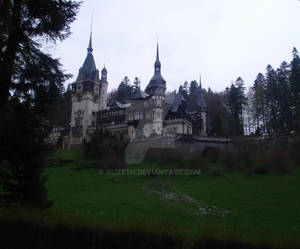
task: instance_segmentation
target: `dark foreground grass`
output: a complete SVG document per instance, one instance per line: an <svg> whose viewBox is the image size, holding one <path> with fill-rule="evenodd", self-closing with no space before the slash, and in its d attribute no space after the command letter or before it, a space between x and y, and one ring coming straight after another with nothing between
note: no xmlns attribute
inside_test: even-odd
<svg viewBox="0 0 300 249"><path fill-rule="evenodd" d="M291 248L300 247L300 194L300 170L295 170L289 174L282 174L256 175L249 177L244 173L220 169L220 176L215 176L209 171L199 176L181 175L174 176L110 175L104 174L95 169L78 170L79 166L88 164L86 160L80 157L79 153L69 150L57 152L51 159L62 159L63 165L52 167L47 169L48 180L47 185L50 200L55 200L54 204L47 215L30 215L26 214L10 215L2 211L0 236L14 230L14 226L20 227L17 232L27 234L38 234L34 237L41 238L37 243L44 245L30 248L98 248L99 243L112 243L102 248L124 248L128 245L133 245L127 248ZM199 214L199 208L195 203L169 198L153 193L155 192L172 193L191 198L201 206L215 206L221 210L229 210L229 215L222 217L213 214L207 215ZM60 247L52 244L48 245L52 240L57 240L57 236L71 240L73 246ZM128 166L129 169L161 168L180 167L175 165L164 166L148 163L138 166ZM80 247L80 234L89 241L84 247ZM121 239L122 244L116 244L117 237ZM163 242L161 238L165 238L170 247ZM6 248L27 248L25 247L2 247ZM160 244L152 244L158 240Z"/></svg>
<svg viewBox="0 0 300 249"><path fill-rule="evenodd" d="M75 249L90 249L105 248L110 249L114 248L131 249L144 249L148 248L163 249L175 249L179 248L194 249L215 249L219 248L226 249L255 249L288 248L299 249L299 246L285 244L284 246L271 244L265 241L259 243L241 241L237 236L218 238L211 237L204 234L197 238L191 239L177 233L172 229L166 229L158 227L153 231L148 230L149 227L115 227L113 228L104 223L100 223L87 219L63 215L58 213L52 214L37 211L22 209L17 209L13 210L0 210L0 248L13 249L33 249L37 248L50 249Z"/></svg>

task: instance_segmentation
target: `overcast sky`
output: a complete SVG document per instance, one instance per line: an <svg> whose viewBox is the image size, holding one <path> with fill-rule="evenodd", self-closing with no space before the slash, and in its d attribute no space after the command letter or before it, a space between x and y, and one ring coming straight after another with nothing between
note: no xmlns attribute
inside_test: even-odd
<svg viewBox="0 0 300 249"><path fill-rule="evenodd" d="M108 73L109 90L116 88L124 76L128 76L132 82L135 76L141 78L143 90L153 75L153 66L155 59L156 43L159 39L160 57L162 65L162 74L167 82L167 90L177 89L184 81L199 80L199 75L202 74L202 82L204 89L210 87L215 91L221 91L240 75L245 81L247 86L251 86L258 72L265 72L266 65L270 64L276 69L283 60L291 61L292 47L296 47L300 50L300 1L296 0L133 0L85 0L82 5L76 21L71 25L72 35L66 40L60 43L50 51L55 57L60 58L65 70L75 76L69 82L75 81L79 69L82 65L86 56L90 30L91 13L93 13L93 52L97 68L101 71L105 62Z"/></svg>

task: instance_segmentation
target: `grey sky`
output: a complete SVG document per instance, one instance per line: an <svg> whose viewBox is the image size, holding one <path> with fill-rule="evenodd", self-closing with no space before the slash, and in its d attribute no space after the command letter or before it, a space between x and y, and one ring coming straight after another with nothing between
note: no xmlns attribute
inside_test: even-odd
<svg viewBox="0 0 300 249"><path fill-rule="evenodd" d="M85 58L89 38L91 14L93 12L93 52L96 64L100 72L105 62L108 72L109 90L118 86L124 76L128 75L131 81L137 76L142 80L142 89L147 85L153 74L157 36L159 38L160 58L162 65L162 74L167 82L167 90L178 89L179 85L185 81L198 80L201 73L205 89L210 86L214 91L221 91L240 75L245 81L247 86L251 85L259 72L264 72L268 63L277 68L283 60L290 61L293 45L300 49L300 1L294 0L167 0L86 0L82 5L76 21L72 25L72 35L66 40L58 44L52 52L54 56L60 58L66 72L73 74L73 78L70 82L75 81L79 69L82 65Z"/></svg>

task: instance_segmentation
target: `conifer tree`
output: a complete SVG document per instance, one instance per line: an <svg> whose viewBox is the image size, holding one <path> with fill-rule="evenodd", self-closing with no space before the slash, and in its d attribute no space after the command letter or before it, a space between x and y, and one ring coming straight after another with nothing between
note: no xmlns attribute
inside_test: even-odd
<svg viewBox="0 0 300 249"><path fill-rule="evenodd" d="M58 60L53 58L48 54L44 52L44 43L49 42L55 43L56 40L63 40L70 35L70 24L74 21L80 5L78 2L70 0L0 0L0 110L1 116L6 118L0 119L0 187L9 196L9 200L34 205L44 205L46 201L46 191L43 184L44 180L42 176L43 163L45 158L45 139L47 128L46 115L54 99L62 87L62 83L70 76L64 73Z"/></svg>
<svg viewBox="0 0 300 249"><path fill-rule="evenodd" d="M291 63L290 83L292 100L292 104L293 124L293 130L299 130L300 126L300 58L298 52L296 48L294 48L293 51L293 59Z"/></svg>

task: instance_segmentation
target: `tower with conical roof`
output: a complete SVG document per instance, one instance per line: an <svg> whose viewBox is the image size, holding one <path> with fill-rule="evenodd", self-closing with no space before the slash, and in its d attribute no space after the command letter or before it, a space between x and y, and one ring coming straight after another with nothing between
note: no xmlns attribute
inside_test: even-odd
<svg viewBox="0 0 300 249"><path fill-rule="evenodd" d="M90 33L89 44L87 50L87 55L82 66L79 71L76 81L72 85L73 94L72 95L72 102L71 125L71 144L80 144L88 139L88 130L93 128L96 124L96 112L105 108L107 100L107 71L105 67L101 72L101 80L99 77L99 71L97 70L93 55L92 40L92 32Z"/></svg>
<svg viewBox="0 0 300 249"><path fill-rule="evenodd" d="M156 59L154 65L154 74L150 81L145 90L146 93L150 95L154 95L165 96L166 85L166 81L164 79L161 74L161 63L159 59L159 46L157 42Z"/></svg>
<svg viewBox="0 0 300 249"><path fill-rule="evenodd" d="M159 57L159 47L157 42L156 57L156 59L154 65L154 74L146 88L145 91L150 97L151 99L151 103L153 110L152 130L152 134L162 135L163 131L164 109L166 85L166 81L164 79L161 74L161 63Z"/></svg>

